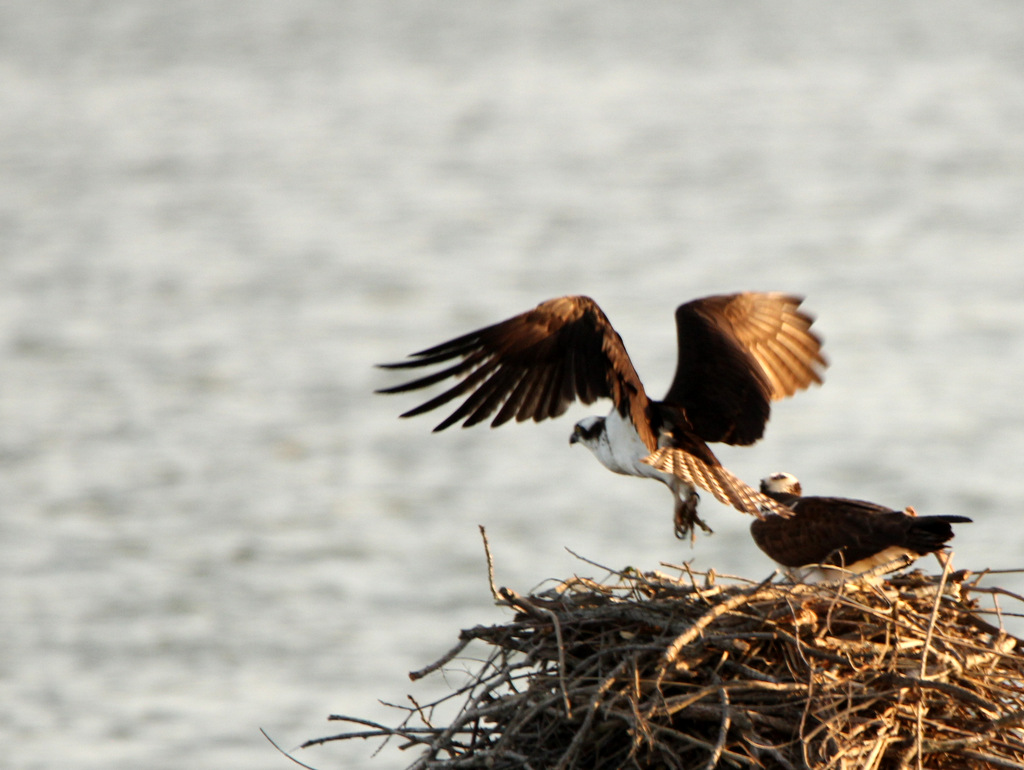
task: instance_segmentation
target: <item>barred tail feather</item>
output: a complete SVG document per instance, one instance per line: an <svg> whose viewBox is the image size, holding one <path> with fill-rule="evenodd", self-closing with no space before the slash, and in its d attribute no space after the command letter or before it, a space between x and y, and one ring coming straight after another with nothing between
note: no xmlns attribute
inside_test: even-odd
<svg viewBox="0 0 1024 770"><path fill-rule="evenodd" d="M641 461L660 471L674 476L689 485L708 491L719 501L740 511L762 519L767 511L788 518L793 512L781 503L755 490L722 466L711 466L684 450L672 447L661 447Z"/></svg>

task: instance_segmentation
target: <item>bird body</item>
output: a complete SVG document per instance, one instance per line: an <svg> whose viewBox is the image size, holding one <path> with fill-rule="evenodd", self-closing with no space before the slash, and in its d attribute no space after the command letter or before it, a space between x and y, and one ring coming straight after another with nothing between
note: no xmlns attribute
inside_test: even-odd
<svg viewBox="0 0 1024 770"><path fill-rule="evenodd" d="M799 309L801 298L775 293L747 292L696 299L676 309L678 356L675 378L662 401L650 399L635 371L621 339L595 301L583 296L565 296L543 302L529 311L411 355L407 361L382 365L392 370L445 364L441 370L378 392L397 393L458 380L445 391L402 415L408 417L430 411L461 397L464 401L434 429L439 431L461 421L464 428L491 418L492 428L514 419L539 421L561 415L575 399L587 404L609 397L613 407L606 417L588 417L577 423L569 442L584 444L612 472L658 479L674 492L676 531L682 537L697 524L708 529L696 514L696 486L708 490L722 502L757 516L764 510L785 511L774 500L748 487L723 467L706 443L750 444L762 437L772 401L821 382L820 370L825 367L820 340L810 329L813 319Z"/></svg>
<svg viewBox="0 0 1024 770"><path fill-rule="evenodd" d="M762 480L761 491L791 509L795 514L788 518L771 515L751 524L751 533L758 547L793 575L807 582L812 582L865 572L895 561L902 555L913 561L924 554L941 552L953 535L951 524L972 522L968 517L952 515L919 516L910 509L899 511L865 501L836 497L803 496L800 483L789 473L776 473Z"/></svg>

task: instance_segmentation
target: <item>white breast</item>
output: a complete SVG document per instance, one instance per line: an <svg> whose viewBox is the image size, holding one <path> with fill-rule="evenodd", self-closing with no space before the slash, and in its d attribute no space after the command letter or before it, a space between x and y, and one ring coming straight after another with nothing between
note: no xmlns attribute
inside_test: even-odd
<svg viewBox="0 0 1024 770"><path fill-rule="evenodd" d="M870 557L866 558L842 568L837 567L808 565L803 567L793 568L782 567L787 571L799 582L814 583L849 578L895 561L901 556L907 556L913 559L917 558L918 554L897 546L891 546Z"/></svg>
<svg viewBox="0 0 1024 770"><path fill-rule="evenodd" d="M613 410L606 419L605 430L595 450L595 454L601 463L614 472L622 474L654 478L669 484L672 477L640 461L651 453L639 436L631 421L622 417L617 410Z"/></svg>

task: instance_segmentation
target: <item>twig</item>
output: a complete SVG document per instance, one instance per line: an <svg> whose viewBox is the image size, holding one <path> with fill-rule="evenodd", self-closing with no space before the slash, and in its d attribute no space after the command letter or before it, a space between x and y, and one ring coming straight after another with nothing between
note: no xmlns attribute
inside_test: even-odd
<svg viewBox="0 0 1024 770"><path fill-rule="evenodd" d="M490 590L495 601L500 601L500 596L495 581L493 561L485 528L483 525L478 525L482 539L485 553L488 577Z"/></svg>
<svg viewBox="0 0 1024 770"><path fill-rule="evenodd" d="M939 586L936 592L935 599L925 639L925 643L921 656L921 662L919 675L923 680L926 676L927 670L927 657L929 652L945 584L950 571L952 562L951 559L947 559L940 579Z"/></svg>
<svg viewBox="0 0 1024 770"><path fill-rule="evenodd" d="M441 733L442 728L412 728L390 727L371 720L343 715L329 715L328 721L343 721L362 725L373 728L372 732L358 735L352 734L345 734L341 737L347 738L354 737L372 737L376 735L396 735L410 740L417 741L416 735L431 735ZM339 736L316 739L302 743L301 749L338 739Z"/></svg>
<svg viewBox="0 0 1024 770"><path fill-rule="evenodd" d="M1010 770L1024 770L1024 763L1018 762L981 752L965 750L961 753L967 757L978 760L985 763L990 767L1008 768Z"/></svg>
<svg viewBox="0 0 1024 770"><path fill-rule="evenodd" d="M566 551L575 558L590 565L606 571L610 575L615 575L623 579L627 579L629 575L627 570L620 571L594 561L579 554L570 548L565 547Z"/></svg>
<svg viewBox="0 0 1024 770"><path fill-rule="evenodd" d="M731 724L730 705L728 693L724 687L719 687L719 696L722 704L721 711L722 715L719 727L719 734L713 751L704 767L704 770L713 770L717 765L724 748L729 728Z"/></svg>
<svg viewBox="0 0 1024 770"><path fill-rule="evenodd" d="M915 705L916 717L916 728L914 742L913 746L916 754L916 762L918 770L923 770L923 753L922 746L924 738L923 733L924 699L920 698ZM927 652L927 644L921 658L923 662Z"/></svg>
<svg viewBox="0 0 1024 770"><path fill-rule="evenodd" d="M289 753L282 749L269 735L263 728L259 728L260 732L266 739L277 751L297 765L308 770L315 770L317 769L302 762Z"/></svg>
<svg viewBox="0 0 1024 770"><path fill-rule="evenodd" d="M980 708L986 712L998 714L998 707L969 690L951 683L894 674L890 674L879 678L896 687L917 687L939 691Z"/></svg>
<svg viewBox="0 0 1024 770"><path fill-rule="evenodd" d="M786 770L796 770L796 766L789 761L777 747L764 742L762 738L757 734L747 730L744 734L745 742L752 750L757 757L764 753L771 757Z"/></svg>
<svg viewBox="0 0 1024 770"><path fill-rule="evenodd" d="M420 670L409 672L408 676L413 681L420 679L429 674L439 669L451 661L465 649L471 641L471 637L468 636L463 638L441 658Z"/></svg>

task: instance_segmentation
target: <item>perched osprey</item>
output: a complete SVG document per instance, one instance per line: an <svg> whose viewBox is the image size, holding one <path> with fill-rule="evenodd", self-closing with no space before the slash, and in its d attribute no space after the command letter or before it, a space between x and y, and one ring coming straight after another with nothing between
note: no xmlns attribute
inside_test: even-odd
<svg viewBox="0 0 1024 770"><path fill-rule="evenodd" d="M595 301L585 296L567 296L544 301L534 309L411 355L407 361L380 366L397 369L454 363L420 378L378 392L395 393L424 388L454 377L459 382L401 417L416 416L465 396L463 403L434 429L440 431L462 420L464 428L493 417L491 428L514 419L539 421L561 415L575 399L587 404L609 397L614 405L608 416L590 416L577 423L569 443L582 443L608 468L617 473L658 479L668 485L674 495L676 532L681 538L697 524L711 532L696 514L696 486L711 492L719 501L760 517L763 509L787 512L772 499L756 492L724 468L706 442L749 445L761 438L770 412L770 402L822 382L819 370L826 366L819 339L810 329L813 319L799 309L802 298L776 293L748 292L697 299L677 307L678 359L674 380L661 402L648 397L619 336Z"/></svg>
<svg viewBox="0 0 1024 770"><path fill-rule="evenodd" d="M796 514L788 518L770 515L751 524L751 534L759 548L797 578L809 582L861 573L894 561L902 555L915 559L927 553L940 552L953 536L951 524L972 522L970 518L952 515L917 516L912 508L896 511L870 502L834 497L802 497L800 482L789 473L776 473L761 480L760 491L792 509Z"/></svg>

